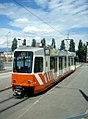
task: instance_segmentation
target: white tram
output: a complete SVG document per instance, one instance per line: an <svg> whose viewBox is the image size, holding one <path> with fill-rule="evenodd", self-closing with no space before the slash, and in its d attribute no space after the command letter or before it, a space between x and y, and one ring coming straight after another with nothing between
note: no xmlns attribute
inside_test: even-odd
<svg viewBox="0 0 88 119"><path fill-rule="evenodd" d="M13 69L12 78L12 86L14 93L14 95L20 97L26 95L24 94L29 95L34 93L35 94L43 91L47 89L53 85L64 77L65 77L75 70L75 60L76 54L72 52L64 51L59 50L50 48L30 47L26 47L26 46L24 47L20 47L14 51Z"/></svg>
<svg viewBox="0 0 88 119"><path fill-rule="evenodd" d="M87 42L87 47L86 58L86 63L88 63L88 44Z"/></svg>

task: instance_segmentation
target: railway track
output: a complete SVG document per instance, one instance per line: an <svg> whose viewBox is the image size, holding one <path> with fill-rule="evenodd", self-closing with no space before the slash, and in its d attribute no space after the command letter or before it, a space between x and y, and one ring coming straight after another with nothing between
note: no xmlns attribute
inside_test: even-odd
<svg viewBox="0 0 88 119"><path fill-rule="evenodd" d="M11 89L13 87L9 86L11 87L7 87L5 88L0 90L0 92L4 92L3 91Z"/></svg>
<svg viewBox="0 0 88 119"><path fill-rule="evenodd" d="M21 115L25 112L23 111L27 111L25 110L32 107L30 106L32 106L40 99L41 95L37 95L36 97L36 95L32 97L25 97L21 99L18 99L13 96L12 97L12 92L9 88L8 90L5 90L0 93L0 118L3 119L8 118L10 114L11 115L14 115L14 113L17 113L16 118L16 119Z"/></svg>

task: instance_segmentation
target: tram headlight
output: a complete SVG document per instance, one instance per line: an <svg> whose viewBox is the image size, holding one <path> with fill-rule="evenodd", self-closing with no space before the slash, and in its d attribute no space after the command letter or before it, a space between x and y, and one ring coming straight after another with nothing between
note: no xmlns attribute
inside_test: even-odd
<svg viewBox="0 0 88 119"><path fill-rule="evenodd" d="M14 78L13 83L16 83L16 80Z"/></svg>
<svg viewBox="0 0 88 119"><path fill-rule="evenodd" d="M30 84L33 82L30 80L28 80L27 83Z"/></svg>

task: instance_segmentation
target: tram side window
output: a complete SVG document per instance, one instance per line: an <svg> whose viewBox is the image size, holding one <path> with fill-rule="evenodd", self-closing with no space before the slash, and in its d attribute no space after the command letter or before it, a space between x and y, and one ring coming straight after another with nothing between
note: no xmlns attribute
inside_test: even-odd
<svg viewBox="0 0 88 119"><path fill-rule="evenodd" d="M74 59L74 65L76 65L76 56Z"/></svg>
<svg viewBox="0 0 88 119"><path fill-rule="evenodd" d="M54 57L50 57L50 69L54 69L55 67L55 58Z"/></svg>
<svg viewBox="0 0 88 119"><path fill-rule="evenodd" d="M59 69L62 70L63 68L63 66L62 57L59 57Z"/></svg>
<svg viewBox="0 0 88 119"><path fill-rule="evenodd" d="M73 63L73 58L71 58L71 65L75 65Z"/></svg>
<svg viewBox="0 0 88 119"><path fill-rule="evenodd" d="M70 57L68 57L68 66L70 66Z"/></svg>
<svg viewBox="0 0 88 119"><path fill-rule="evenodd" d="M65 65L64 64L65 67L66 69L67 63L66 65L67 60L65 56L65 63L64 61Z"/></svg>
<svg viewBox="0 0 88 119"><path fill-rule="evenodd" d="M43 57L35 57L35 62L34 69L34 73L43 72Z"/></svg>

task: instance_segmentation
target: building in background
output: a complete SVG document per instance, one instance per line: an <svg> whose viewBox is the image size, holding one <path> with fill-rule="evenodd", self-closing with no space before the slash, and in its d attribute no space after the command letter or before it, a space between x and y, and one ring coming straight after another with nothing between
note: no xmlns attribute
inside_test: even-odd
<svg viewBox="0 0 88 119"><path fill-rule="evenodd" d="M5 57L1 56L0 57L0 71L2 71L5 67Z"/></svg>
<svg viewBox="0 0 88 119"><path fill-rule="evenodd" d="M11 52L4 52L3 54L5 58L6 61L12 61L13 57L13 53Z"/></svg>

